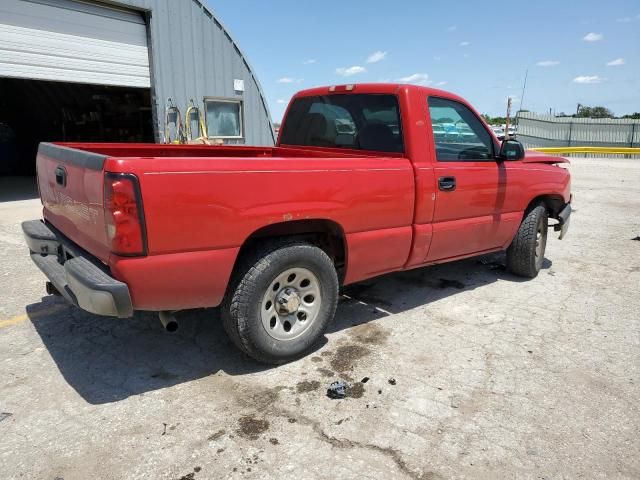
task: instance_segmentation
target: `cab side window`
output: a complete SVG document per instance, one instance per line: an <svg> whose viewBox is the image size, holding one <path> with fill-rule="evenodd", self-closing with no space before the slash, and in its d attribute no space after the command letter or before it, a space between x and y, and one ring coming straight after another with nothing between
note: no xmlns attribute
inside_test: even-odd
<svg viewBox="0 0 640 480"><path fill-rule="evenodd" d="M435 97L429 97L428 102L436 150L437 160L451 162L494 160L493 140L476 115L466 106L456 101Z"/></svg>

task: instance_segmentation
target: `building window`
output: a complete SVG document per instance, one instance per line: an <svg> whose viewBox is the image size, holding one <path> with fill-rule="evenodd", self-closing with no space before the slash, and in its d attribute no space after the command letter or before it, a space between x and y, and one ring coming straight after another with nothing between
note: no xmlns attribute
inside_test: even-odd
<svg viewBox="0 0 640 480"><path fill-rule="evenodd" d="M243 138L243 111L242 100L226 99L204 97L207 128L209 138Z"/></svg>

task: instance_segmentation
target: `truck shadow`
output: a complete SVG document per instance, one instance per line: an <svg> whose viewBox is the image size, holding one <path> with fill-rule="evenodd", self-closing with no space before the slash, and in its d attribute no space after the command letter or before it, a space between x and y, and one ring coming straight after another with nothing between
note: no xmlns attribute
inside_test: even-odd
<svg viewBox="0 0 640 480"><path fill-rule="evenodd" d="M221 371L233 376L258 372L274 368L251 360L234 347L223 330L217 309L187 311L179 313L180 329L175 335L168 335L162 328L155 313L137 313L133 319L117 319L92 315L65 304L63 300L50 296L35 304L29 305L26 310L37 332L66 381L90 404L101 404L114 402L133 396L206 377ZM414 308L463 291L480 287L502 279L509 281L524 281L505 272L499 256L488 256L445 265L392 274L364 283L345 288L339 304L336 319L329 331L334 332ZM326 337L316 348L320 348L327 342ZM545 261L545 268L550 268L550 262Z"/></svg>

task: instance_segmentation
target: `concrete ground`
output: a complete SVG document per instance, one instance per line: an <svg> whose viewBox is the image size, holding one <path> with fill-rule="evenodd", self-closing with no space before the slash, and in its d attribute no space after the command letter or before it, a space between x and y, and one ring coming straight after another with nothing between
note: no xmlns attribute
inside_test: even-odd
<svg viewBox="0 0 640 480"><path fill-rule="evenodd" d="M339 306L336 321L318 351L293 364L272 368L256 364L236 351L224 335L215 310L181 313L182 329L176 336L165 334L155 316L143 315L131 320L108 319L86 314L44 294L44 278L30 261L21 238L19 221L39 217L40 205L20 188L0 184L0 271L0 477L12 479L208 479L231 478L318 479L406 478L413 479L497 479L640 478L640 290L640 241L631 240L640 234L640 162L632 160L573 159L575 210L566 240L549 239L545 268L537 278L526 282L503 271L500 255L387 276L348 289ZM339 379L354 381L351 398L333 401L324 395L329 382Z"/></svg>

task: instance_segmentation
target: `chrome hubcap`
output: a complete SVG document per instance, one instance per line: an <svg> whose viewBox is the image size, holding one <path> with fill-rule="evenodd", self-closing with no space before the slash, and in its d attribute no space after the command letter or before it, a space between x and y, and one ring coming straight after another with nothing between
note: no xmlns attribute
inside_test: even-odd
<svg viewBox="0 0 640 480"><path fill-rule="evenodd" d="M316 321L320 310L321 302L320 284L316 275L306 268L290 268L279 274L270 284L262 299L261 308L261 318L264 329L272 338L279 340L291 340L301 335Z"/></svg>

